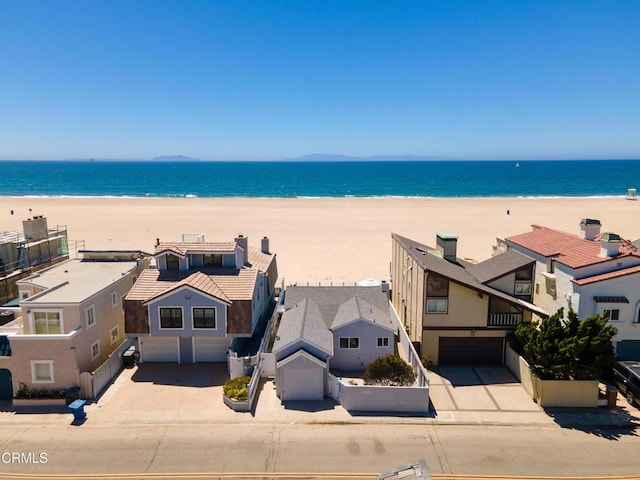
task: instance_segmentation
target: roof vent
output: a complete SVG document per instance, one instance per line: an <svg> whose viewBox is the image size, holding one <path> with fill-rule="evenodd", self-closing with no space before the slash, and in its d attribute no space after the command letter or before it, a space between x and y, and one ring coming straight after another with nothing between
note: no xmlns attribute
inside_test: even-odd
<svg viewBox="0 0 640 480"><path fill-rule="evenodd" d="M604 233L602 236L600 241L601 245L600 255L599 256L603 258L612 257L619 255L620 245L620 236L614 233Z"/></svg>

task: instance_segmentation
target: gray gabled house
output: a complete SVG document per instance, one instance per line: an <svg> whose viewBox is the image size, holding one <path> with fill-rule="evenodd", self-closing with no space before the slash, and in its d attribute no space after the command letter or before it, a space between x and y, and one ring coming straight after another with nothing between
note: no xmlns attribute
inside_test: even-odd
<svg viewBox="0 0 640 480"><path fill-rule="evenodd" d="M276 391L281 400L321 400L327 393L327 375L330 370L351 371L361 371L377 357L390 353L395 353L397 329L391 319L388 293L378 286L368 287L303 287L291 286L286 289L284 311L280 320L272 350L276 363Z"/></svg>

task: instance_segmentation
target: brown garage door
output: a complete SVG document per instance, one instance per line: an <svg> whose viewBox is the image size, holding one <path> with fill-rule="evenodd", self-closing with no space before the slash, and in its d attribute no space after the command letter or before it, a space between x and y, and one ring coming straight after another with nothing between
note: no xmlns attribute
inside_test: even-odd
<svg viewBox="0 0 640 480"><path fill-rule="evenodd" d="M498 366L503 364L503 349L504 339L501 337L490 338L474 337L441 337L439 340L439 365L457 365L461 366L465 365L482 366Z"/></svg>

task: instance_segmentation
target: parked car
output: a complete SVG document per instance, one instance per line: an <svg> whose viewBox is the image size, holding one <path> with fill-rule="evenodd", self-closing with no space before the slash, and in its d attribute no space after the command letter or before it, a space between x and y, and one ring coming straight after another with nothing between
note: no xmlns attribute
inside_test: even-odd
<svg viewBox="0 0 640 480"><path fill-rule="evenodd" d="M640 405L640 362L634 361L619 361L614 364L612 369L613 379L618 388L625 396L630 405L636 404Z"/></svg>

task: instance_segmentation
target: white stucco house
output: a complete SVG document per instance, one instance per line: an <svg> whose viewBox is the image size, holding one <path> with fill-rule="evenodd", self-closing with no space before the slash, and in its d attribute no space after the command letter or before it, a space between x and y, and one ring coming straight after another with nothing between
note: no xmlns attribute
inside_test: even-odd
<svg viewBox="0 0 640 480"><path fill-rule="evenodd" d="M601 222L593 219L582 219L579 234L572 234L533 224L533 231L497 240L496 251L507 249L518 251L536 260L533 299L534 303L552 313L563 307L567 311L572 308L582 319L598 313L608 316L610 323L618 330L613 340L617 357L630 360L640 360L640 254L634 244L614 233L601 231Z"/></svg>

